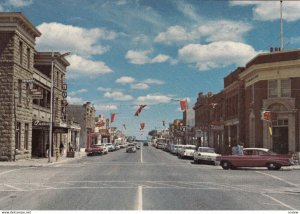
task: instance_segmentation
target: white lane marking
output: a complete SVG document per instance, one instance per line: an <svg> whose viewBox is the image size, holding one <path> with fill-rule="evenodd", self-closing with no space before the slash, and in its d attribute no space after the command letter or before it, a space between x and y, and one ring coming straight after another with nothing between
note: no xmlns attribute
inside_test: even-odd
<svg viewBox="0 0 300 214"><path fill-rule="evenodd" d="M262 195L268 197L279 204L288 208L288 209L295 210L296 210L296 209L286 204L271 196L263 193L261 193Z"/></svg>
<svg viewBox="0 0 300 214"><path fill-rule="evenodd" d="M143 163L143 147L141 145L141 163Z"/></svg>
<svg viewBox="0 0 300 214"><path fill-rule="evenodd" d="M30 169L35 168L37 167L26 167L24 168L20 168L11 170L5 171L1 173L0 172L0 176L5 174L9 174L8 173L16 171L26 169Z"/></svg>
<svg viewBox="0 0 300 214"><path fill-rule="evenodd" d="M137 201L137 210L143 210L143 199L142 186L138 186Z"/></svg>
<svg viewBox="0 0 300 214"><path fill-rule="evenodd" d="M4 184L4 186L14 189L18 191L23 191L23 189L7 184Z"/></svg>
<svg viewBox="0 0 300 214"><path fill-rule="evenodd" d="M260 174L262 174L273 178L277 180L281 180L280 181L290 185L293 186L297 187L300 185L293 183L289 182L279 177L262 172L256 171L254 171Z"/></svg>

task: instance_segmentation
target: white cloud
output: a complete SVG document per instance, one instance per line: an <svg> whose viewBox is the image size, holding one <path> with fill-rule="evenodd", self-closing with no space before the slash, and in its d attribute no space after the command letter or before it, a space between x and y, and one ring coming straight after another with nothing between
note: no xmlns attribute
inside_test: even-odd
<svg viewBox="0 0 300 214"><path fill-rule="evenodd" d="M171 97L165 95L157 94L149 94L145 96L141 96L136 99L135 103L139 105L143 104L150 105L164 103L169 103L171 101Z"/></svg>
<svg viewBox="0 0 300 214"><path fill-rule="evenodd" d="M8 0L7 3L8 4L15 7L22 7L30 5L33 3L33 0Z"/></svg>
<svg viewBox="0 0 300 214"><path fill-rule="evenodd" d="M161 32L163 33L158 34L154 40L156 42L168 44L176 43L180 43L202 39L209 42L216 41L243 41L243 35L252 29L252 27L250 24L243 22L227 20L221 20L217 21L210 21L203 25L199 25L194 27L188 32L184 27L178 25L169 27L166 32Z"/></svg>
<svg viewBox="0 0 300 214"><path fill-rule="evenodd" d="M150 62L151 61L149 57L148 58L148 54L152 51L137 51L129 50L126 54L125 58L129 60L130 63L135 64L145 64Z"/></svg>
<svg viewBox="0 0 300 214"><path fill-rule="evenodd" d="M81 105L85 103L86 101L79 97L72 96L70 93L69 96L67 98L68 103L73 104Z"/></svg>
<svg viewBox="0 0 300 214"><path fill-rule="evenodd" d="M156 84L161 85L165 83L166 82L156 79L152 79L150 78L143 81L143 82L147 84Z"/></svg>
<svg viewBox="0 0 300 214"><path fill-rule="evenodd" d="M131 40L135 43L139 43L137 44L141 43L145 43L149 41L149 37L147 35L141 34L139 35L132 39L134 40Z"/></svg>
<svg viewBox="0 0 300 214"><path fill-rule="evenodd" d="M177 25L176 25L168 28L166 32L159 33L155 38L154 41L156 42L170 44L174 42L179 42L186 41L194 39L191 34L188 33L185 28Z"/></svg>
<svg viewBox="0 0 300 214"><path fill-rule="evenodd" d="M94 106L97 111L105 111L116 110L119 108L115 105L111 104L95 104Z"/></svg>
<svg viewBox="0 0 300 214"><path fill-rule="evenodd" d="M100 87L97 88L98 91L101 91L108 92L113 90L110 88L105 88L100 86Z"/></svg>
<svg viewBox="0 0 300 214"><path fill-rule="evenodd" d="M247 6L249 5L254 6L253 11L253 15L255 19L265 21L272 21L280 18L280 1L251 1L247 2L241 1L232 1L229 3L233 6ZM298 1L283 1L283 19L287 21L295 21L300 19L300 2Z"/></svg>
<svg viewBox="0 0 300 214"><path fill-rule="evenodd" d="M126 95L122 92L118 91L113 91L115 92L106 92L104 95L104 97L114 99L112 100L123 101L128 101L133 99L134 98L130 95Z"/></svg>
<svg viewBox="0 0 300 214"><path fill-rule="evenodd" d="M98 61L93 61L82 57L77 55L72 55L66 58L70 62L70 66L69 68L71 72L70 72L68 76L75 78L81 75L90 75L88 76L100 75L109 73L113 72L112 69L107 66L104 62Z"/></svg>
<svg viewBox="0 0 300 214"><path fill-rule="evenodd" d="M78 90L70 92L69 95L72 96L73 96L80 93L85 93L89 90L85 89L78 89Z"/></svg>
<svg viewBox="0 0 300 214"><path fill-rule="evenodd" d="M156 56L152 58L148 56L151 52L150 50L143 51L139 51L129 50L126 54L125 58L129 60L130 63L135 64L140 64L138 65L153 63L161 63L165 62L169 60L171 61L171 58L168 56L163 54L159 54Z"/></svg>
<svg viewBox="0 0 300 214"><path fill-rule="evenodd" d="M119 78L114 82L121 84L126 85L124 84L129 84L135 82L135 79L131 77L127 76L124 76Z"/></svg>
<svg viewBox="0 0 300 214"><path fill-rule="evenodd" d="M131 85L131 88L140 90L144 90L149 89L149 85L145 83L139 83Z"/></svg>
<svg viewBox="0 0 300 214"><path fill-rule="evenodd" d="M42 33L41 37L37 38L37 49L45 51L53 50L62 52L65 51L70 51L76 54L85 56L96 55L106 52L109 48L98 43L101 40L111 40L115 38L117 34L115 32L106 30L101 28L96 28L88 29L75 26L58 23L43 23L36 27Z"/></svg>
<svg viewBox="0 0 300 214"><path fill-rule="evenodd" d="M258 54L253 48L252 46L242 43L227 41L221 41L217 42L214 42L207 45L195 44L190 44L185 46L179 50L178 54L181 61L186 63L193 64L201 71L208 70L225 67L231 65L242 66L253 57Z"/></svg>
<svg viewBox="0 0 300 214"><path fill-rule="evenodd" d="M177 5L177 9L184 15L192 20L196 22L200 22L198 21L202 19L198 14L200 13L198 13L193 5L188 3L185 1L175 1Z"/></svg>
<svg viewBox="0 0 300 214"><path fill-rule="evenodd" d="M151 58L151 63L162 63L167 61L170 60L170 57L166 55L160 54L158 55L152 59Z"/></svg>

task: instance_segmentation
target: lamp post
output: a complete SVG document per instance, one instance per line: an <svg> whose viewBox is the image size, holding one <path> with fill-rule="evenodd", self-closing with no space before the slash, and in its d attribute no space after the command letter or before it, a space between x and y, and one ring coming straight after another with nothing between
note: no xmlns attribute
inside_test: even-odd
<svg viewBox="0 0 300 214"><path fill-rule="evenodd" d="M48 160L49 164L51 162L51 158L52 144L52 140L53 122L53 96L54 78L54 60L57 58L61 58L71 54L70 52L65 53L55 58L54 56L54 52L52 52L51 57L51 81L50 98L50 116L49 133L49 145L48 156Z"/></svg>

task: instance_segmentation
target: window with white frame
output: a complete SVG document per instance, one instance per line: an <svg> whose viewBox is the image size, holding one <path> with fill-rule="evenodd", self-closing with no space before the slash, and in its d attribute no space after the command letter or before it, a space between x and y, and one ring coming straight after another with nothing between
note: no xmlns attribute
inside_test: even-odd
<svg viewBox="0 0 300 214"><path fill-rule="evenodd" d="M281 79L279 80L268 80L268 96L269 98L284 97L290 97L291 95L291 83L290 79Z"/></svg>

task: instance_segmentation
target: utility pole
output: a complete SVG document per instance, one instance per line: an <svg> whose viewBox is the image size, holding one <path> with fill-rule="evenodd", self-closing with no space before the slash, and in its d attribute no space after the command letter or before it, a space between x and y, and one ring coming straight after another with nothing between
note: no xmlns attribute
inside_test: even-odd
<svg viewBox="0 0 300 214"><path fill-rule="evenodd" d="M280 0L280 51L283 51L283 22L282 17L283 19L282 14L282 0Z"/></svg>

